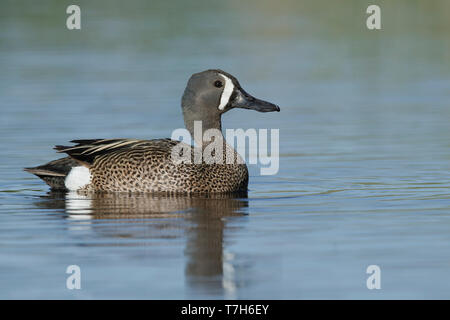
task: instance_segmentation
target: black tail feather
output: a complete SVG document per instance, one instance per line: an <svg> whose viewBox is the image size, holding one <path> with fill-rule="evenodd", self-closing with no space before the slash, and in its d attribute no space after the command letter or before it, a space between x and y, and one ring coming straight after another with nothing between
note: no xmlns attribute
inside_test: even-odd
<svg viewBox="0 0 450 320"><path fill-rule="evenodd" d="M75 160L69 157L59 159L55 160L43 165L35 167L28 168L24 168L24 170L33 174L37 176L43 180L54 190L65 190L64 180L67 175L74 166L79 166L79 163Z"/></svg>

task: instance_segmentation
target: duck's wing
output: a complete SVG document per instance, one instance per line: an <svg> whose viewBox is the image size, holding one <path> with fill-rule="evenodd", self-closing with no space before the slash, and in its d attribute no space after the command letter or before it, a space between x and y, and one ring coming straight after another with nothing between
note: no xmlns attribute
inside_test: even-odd
<svg viewBox="0 0 450 320"><path fill-rule="evenodd" d="M96 157L108 154L109 155L116 153L125 149L133 150L139 148L151 149L157 151L163 151L170 152L170 149L179 142L169 139L142 140L132 139L92 139L90 140L73 140L74 146L65 146L57 145L54 149L61 153L65 153L80 163L88 167L92 165Z"/></svg>
<svg viewBox="0 0 450 320"><path fill-rule="evenodd" d="M54 146L58 152L70 155L64 158L58 159L37 167L24 168L24 170L37 176L43 180L54 190L66 190L65 183L65 179L73 167L82 165L90 167L97 156L106 155L113 155L127 149L131 151L138 149L167 154L170 154L171 148L179 142L169 139L143 140L129 139L92 139L88 140L76 140L70 141L76 145L70 146ZM127 155L126 151L123 156Z"/></svg>

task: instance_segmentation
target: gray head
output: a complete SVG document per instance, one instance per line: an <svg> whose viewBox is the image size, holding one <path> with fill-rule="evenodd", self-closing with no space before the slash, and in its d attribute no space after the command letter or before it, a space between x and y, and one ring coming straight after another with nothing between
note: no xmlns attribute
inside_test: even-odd
<svg viewBox="0 0 450 320"><path fill-rule="evenodd" d="M203 121L203 129L214 128L221 129L220 120L222 114L234 108L250 109L262 112L281 111L277 105L256 98L244 91L235 77L221 70L215 69L213 70L208 70L198 73L192 75L188 82L182 98L182 106L184 119L187 129L191 131L193 121Z"/></svg>

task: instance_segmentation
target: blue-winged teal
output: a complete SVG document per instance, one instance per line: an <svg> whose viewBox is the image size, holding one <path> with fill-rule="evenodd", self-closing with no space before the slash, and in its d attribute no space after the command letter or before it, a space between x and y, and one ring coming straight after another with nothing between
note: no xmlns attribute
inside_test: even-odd
<svg viewBox="0 0 450 320"><path fill-rule="evenodd" d="M244 161L240 162L218 164L198 163L175 163L171 157L172 149L180 142L169 139L143 140L121 139L96 139L92 140L74 140L75 146L56 146L55 149L70 156L37 167L24 169L42 178L53 190L70 190L129 192L208 193L246 192L248 184L248 172ZM182 98L182 109L186 128L194 138L194 121L201 121L203 131L210 129L221 129L221 115L234 108L252 109L262 112L280 111L278 106L268 102L254 98L243 90L235 77L221 70L209 70L191 75ZM232 148L233 156L242 160Z"/></svg>

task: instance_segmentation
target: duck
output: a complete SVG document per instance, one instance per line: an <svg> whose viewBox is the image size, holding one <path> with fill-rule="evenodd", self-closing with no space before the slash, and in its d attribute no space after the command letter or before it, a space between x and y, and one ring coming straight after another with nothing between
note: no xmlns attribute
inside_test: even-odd
<svg viewBox="0 0 450 320"><path fill-rule="evenodd" d="M50 186L52 191L119 192L186 194L199 194L238 193L247 192L249 178L247 166L241 157L224 139L222 133L222 115L230 110L239 108L265 112L281 111L278 105L254 97L246 92L235 77L221 69L211 69L191 75L188 81L181 100L181 106L185 127L193 138L193 144L168 138L147 140L129 139L93 139L71 140L72 146L58 145L54 147L57 152L67 154L64 157L36 167L23 168L24 170L37 176ZM208 129L218 133L216 137L222 138L224 155L231 156L235 160L210 163L203 159L199 162L176 162L173 157L174 153L194 157L198 148L203 149L201 138ZM201 124L201 135L195 134L197 122Z"/></svg>

